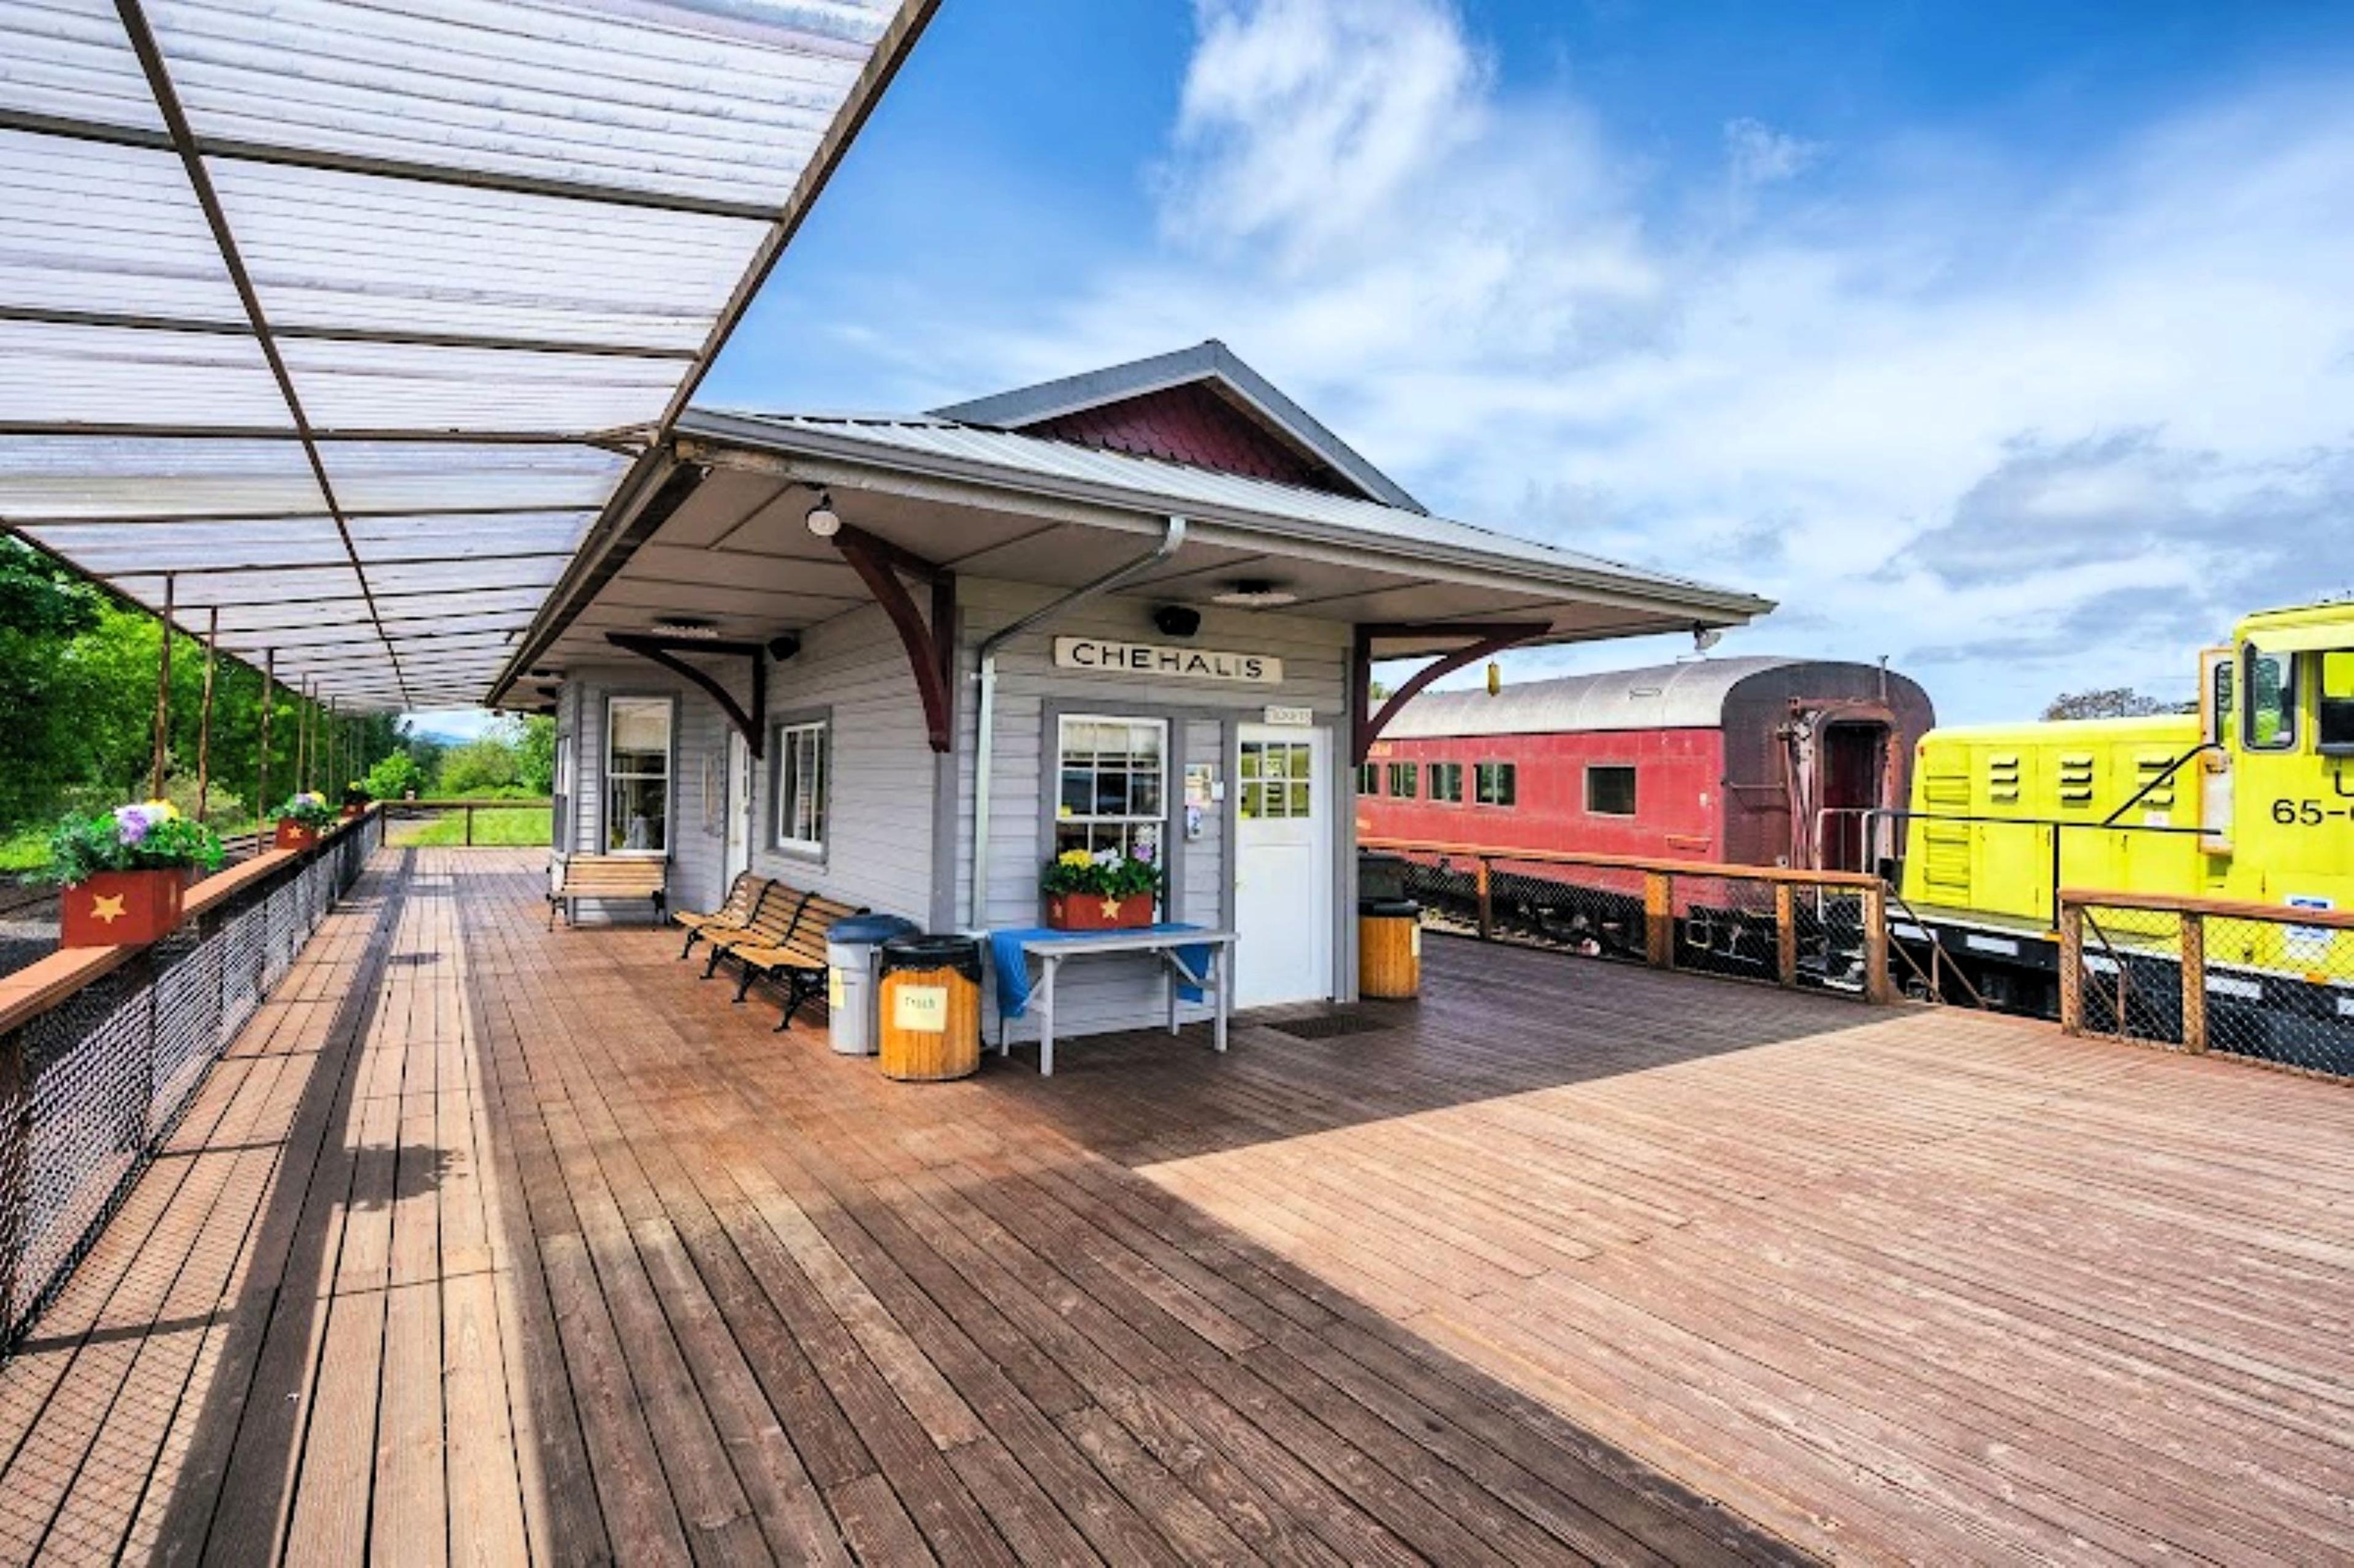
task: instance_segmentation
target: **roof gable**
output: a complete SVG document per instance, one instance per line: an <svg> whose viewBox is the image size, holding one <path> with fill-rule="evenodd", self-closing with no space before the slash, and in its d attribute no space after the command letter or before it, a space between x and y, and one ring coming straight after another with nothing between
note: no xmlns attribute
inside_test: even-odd
<svg viewBox="0 0 2354 1568"><path fill-rule="evenodd" d="M1419 513L1426 511L1417 501L1214 339L1190 348L935 409L938 418L1323 490Z"/></svg>

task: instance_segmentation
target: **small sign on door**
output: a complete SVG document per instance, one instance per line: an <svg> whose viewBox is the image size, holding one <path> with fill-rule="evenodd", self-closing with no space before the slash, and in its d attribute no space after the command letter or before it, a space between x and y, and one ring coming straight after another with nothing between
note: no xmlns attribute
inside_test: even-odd
<svg viewBox="0 0 2354 1568"><path fill-rule="evenodd" d="M1263 722L1268 726L1290 727L1311 727L1314 721L1313 707L1269 705L1264 708Z"/></svg>
<svg viewBox="0 0 2354 1568"><path fill-rule="evenodd" d="M948 988L941 986L913 986L904 985L894 989L894 1027L905 1033L945 1033L948 1026Z"/></svg>

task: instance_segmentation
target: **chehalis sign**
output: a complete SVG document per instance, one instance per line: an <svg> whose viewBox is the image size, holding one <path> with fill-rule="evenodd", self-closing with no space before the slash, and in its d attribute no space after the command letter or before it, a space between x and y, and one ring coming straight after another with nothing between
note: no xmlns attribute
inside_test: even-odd
<svg viewBox="0 0 2354 1568"><path fill-rule="evenodd" d="M1054 643L1054 660L1058 668L1096 673L1203 680L1253 684L1279 684L1282 680L1282 661L1270 655L1076 637L1057 637Z"/></svg>

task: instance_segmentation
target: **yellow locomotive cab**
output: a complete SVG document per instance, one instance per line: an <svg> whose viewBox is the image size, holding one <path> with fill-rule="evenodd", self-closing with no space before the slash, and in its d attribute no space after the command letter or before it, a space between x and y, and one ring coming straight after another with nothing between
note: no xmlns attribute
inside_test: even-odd
<svg viewBox="0 0 2354 1568"><path fill-rule="evenodd" d="M2049 942L2059 886L2220 899L2294 908L2354 908L2354 602L2258 612L2241 620L2229 645L2201 651L2197 711L2138 718L1935 729L1920 742L1904 828L1901 894L1924 922L1969 928L1971 950L1996 960ZM2279 925L2264 927L2247 952L2210 956L2276 972L2354 978L2354 934Z"/></svg>

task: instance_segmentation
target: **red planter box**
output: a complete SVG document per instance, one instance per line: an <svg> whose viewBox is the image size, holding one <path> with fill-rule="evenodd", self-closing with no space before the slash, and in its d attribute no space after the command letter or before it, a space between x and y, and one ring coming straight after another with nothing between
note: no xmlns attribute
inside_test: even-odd
<svg viewBox="0 0 2354 1568"><path fill-rule="evenodd" d="M60 898L60 948L80 948L153 943L168 935L182 923L184 895L191 875L185 868L175 868L96 873L88 881L63 888Z"/></svg>
<svg viewBox="0 0 2354 1568"><path fill-rule="evenodd" d="M318 842L318 834L316 831L291 819L279 819L276 824L272 848L282 851L308 849Z"/></svg>
<svg viewBox="0 0 2354 1568"><path fill-rule="evenodd" d="M1134 895L1117 900L1091 895L1047 895L1046 925L1051 929L1078 931L1126 929L1148 927L1153 923L1154 897L1150 894Z"/></svg>

